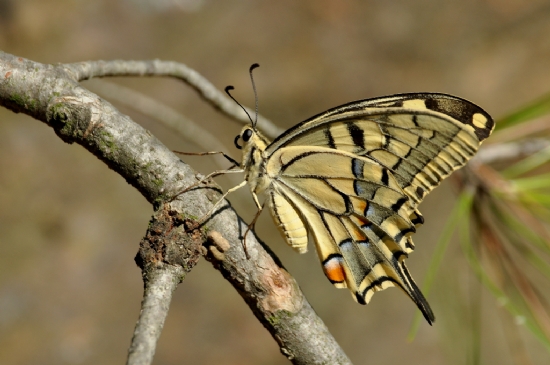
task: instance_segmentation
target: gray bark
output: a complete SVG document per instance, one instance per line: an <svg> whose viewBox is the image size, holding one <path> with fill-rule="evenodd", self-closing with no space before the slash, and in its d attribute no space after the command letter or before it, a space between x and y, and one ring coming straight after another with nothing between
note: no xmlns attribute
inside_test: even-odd
<svg viewBox="0 0 550 365"><path fill-rule="evenodd" d="M16 112L22 112L49 125L64 142L79 144L100 159L138 190L156 208L146 235L142 240L135 260L141 268L145 287L142 309L129 352L128 364L149 364L152 360L157 340L165 320L172 294L178 284L193 267L202 253L238 291L255 315L278 343L283 354L295 364L350 364L349 360L304 297L295 281L282 266L276 257L250 232L246 241L250 260L246 259L240 236L246 231L246 225L231 208L227 202L202 226L196 228L195 219L204 215L220 197L219 188L206 184L178 196L184 188L197 182L196 173L146 130L121 113L109 103L79 85L78 81L95 76L124 75L137 75L182 77L181 71L185 66L172 62L152 61L129 61L93 62L68 65L46 65L0 52L0 105ZM214 93L206 100L220 100L222 93L201 85L202 79L193 70L186 81L196 89ZM224 102L215 107L224 110ZM211 232L206 240L205 231Z"/></svg>

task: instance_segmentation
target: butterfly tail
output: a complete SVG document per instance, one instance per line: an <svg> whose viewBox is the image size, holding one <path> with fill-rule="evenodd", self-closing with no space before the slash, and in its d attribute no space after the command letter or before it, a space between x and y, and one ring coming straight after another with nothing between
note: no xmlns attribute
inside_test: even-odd
<svg viewBox="0 0 550 365"><path fill-rule="evenodd" d="M397 264L399 268L398 270L403 274L399 275L402 276L407 280L403 280L404 285L403 289L410 297L417 306L422 313L424 317L430 325L435 321L435 317L433 312L429 304L409 272L403 261Z"/></svg>
<svg viewBox="0 0 550 365"><path fill-rule="evenodd" d="M350 290L355 300L361 304L367 304L374 293L395 285L402 289L413 301L423 314L430 325L434 322L435 317L427 301L413 279L404 262L405 257L400 250L391 251L390 247L400 248L393 240L378 227L371 225L368 229L364 228L363 232L367 235L367 240L353 239L339 245L339 249L344 263L346 287ZM342 218L344 226L347 218Z"/></svg>
<svg viewBox="0 0 550 365"><path fill-rule="evenodd" d="M435 320L435 316L429 304L409 272L404 262L393 259L389 259L381 255L377 255L376 263L365 264L364 259L366 256L351 255L343 250L343 258L347 265L343 265L346 269L346 286L350 289L355 300L361 304L367 304L370 300L374 292L383 290L392 286L396 286L402 289L412 300L417 306L427 321L431 325ZM358 247L362 247L359 243Z"/></svg>

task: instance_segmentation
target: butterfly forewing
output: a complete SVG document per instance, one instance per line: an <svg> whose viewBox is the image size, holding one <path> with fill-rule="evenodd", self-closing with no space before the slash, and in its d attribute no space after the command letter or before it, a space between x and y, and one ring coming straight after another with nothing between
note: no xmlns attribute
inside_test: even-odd
<svg viewBox="0 0 550 365"><path fill-rule="evenodd" d="M405 267L404 260L414 248L411 236L424 221L416 207L428 193L453 171L462 166L475 154L481 143L492 131L494 123L487 113L470 102L444 94L405 94L354 102L324 112L289 129L263 150L264 137L257 137L259 142L252 141L243 150L247 178L253 193L264 191L268 194L268 199L274 219L288 243L299 252L306 252L308 232L313 238L326 276L337 287L347 287L358 302L367 304L374 292L392 286L400 287L410 296L430 323L435 319L430 307Z"/></svg>
<svg viewBox="0 0 550 365"><path fill-rule="evenodd" d="M476 152L480 144L492 131L494 123L488 114L476 105L459 98L443 94L404 94L394 96L355 102L328 111L303 122L285 132L269 145L266 151L269 155L279 148L292 145L319 146L346 151L369 157L391 170L400 183L400 185L417 204L450 173L464 165Z"/></svg>

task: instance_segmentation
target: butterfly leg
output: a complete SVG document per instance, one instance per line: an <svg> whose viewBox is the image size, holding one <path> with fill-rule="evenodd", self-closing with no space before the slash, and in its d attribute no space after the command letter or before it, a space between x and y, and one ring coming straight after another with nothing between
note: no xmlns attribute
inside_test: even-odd
<svg viewBox="0 0 550 365"><path fill-rule="evenodd" d="M230 173L234 173L243 172L243 169L240 168L235 170L236 167L240 167L240 164L235 160L223 152L221 151L201 152L197 153L191 152L183 152L174 150L173 152L183 155L187 155L202 156L220 154L233 164L227 170L217 170L209 174L201 179L196 183L188 187L174 195L170 201L172 201L182 194L198 186L210 178L224 174Z"/></svg>
<svg viewBox="0 0 550 365"><path fill-rule="evenodd" d="M197 153L193 152L189 152L175 151L175 150L172 152L183 155L196 156L200 156L213 155L220 154L233 164L235 166L240 166L239 162L229 156L225 153L221 151L200 152Z"/></svg>
<svg viewBox="0 0 550 365"><path fill-rule="evenodd" d="M232 173L239 173L244 171L241 169L232 169L233 167L229 168L231 169L223 170L218 170L211 173L207 175L194 184L191 184L193 185L187 187L181 191L175 194L170 200L171 201L175 200L179 195L183 194L196 187L200 185L204 182L213 177L214 177L225 174Z"/></svg>
<svg viewBox="0 0 550 365"><path fill-rule="evenodd" d="M239 189L247 184L246 180L244 181L238 185L230 189L222 195L222 196L212 207L209 211L198 220L195 223L194 227L197 227L203 224L223 202L226 196L235 191Z"/></svg>
<svg viewBox="0 0 550 365"><path fill-rule="evenodd" d="M256 193L252 193L253 197L258 209L257 212L252 221L247 227L247 228L243 236L243 248L247 259L250 259L247 249L246 242L246 238L249 231L253 230L256 222L264 208L264 204L260 204L258 200Z"/></svg>

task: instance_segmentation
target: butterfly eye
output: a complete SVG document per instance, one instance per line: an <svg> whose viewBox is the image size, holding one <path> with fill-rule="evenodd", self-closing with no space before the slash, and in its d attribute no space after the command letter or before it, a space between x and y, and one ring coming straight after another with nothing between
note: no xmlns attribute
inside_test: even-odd
<svg viewBox="0 0 550 365"><path fill-rule="evenodd" d="M242 149L242 146L238 144L238 141L240 137L240 135L237 135L234 140L234 143L237 149Z"/></svg>
<svg viewBox="0 0 550 365"><path fill-rule="evenodd" d="M248 142L252 136L253 133L251 129L246 129L243 133L242 137L244 142Z"/></svg>

